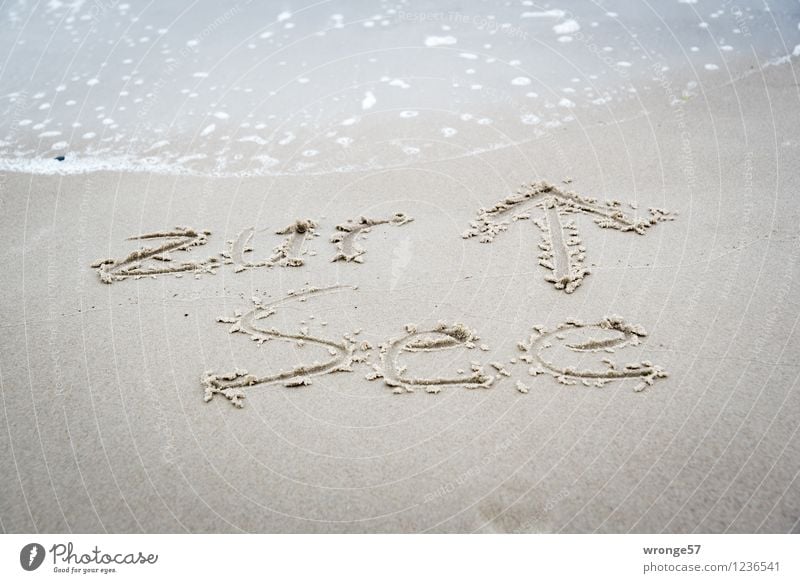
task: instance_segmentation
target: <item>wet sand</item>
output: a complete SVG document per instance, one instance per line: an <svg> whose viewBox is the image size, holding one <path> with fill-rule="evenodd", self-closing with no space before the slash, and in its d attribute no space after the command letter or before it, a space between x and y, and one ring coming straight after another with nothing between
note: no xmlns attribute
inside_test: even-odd
<svg viewBox="0 0 800 583"><path fill-rule="evenodd" d="M5 174L1 237L3 254L0 371L3 398L0 514L4 531L93 532L374 532L785 532L796 529L798 516L798 287L798 96L796 62L747 71L737 80L669 106L662 87L654 87L604 120L575 124L511 148L366 172L331 172L324 175L226 178L109 172L63 175ZM569 214L580 236L589 273L569 295L544 279L539 254L546 209L531 208L532 218L514 221L489 245L462 236L481 208L488 209L526 184L542 180L585 197L620 201L626 215L648 218L648 207L669 209L676 217L641 234L600 227L589 213ZM125 239L180 226L210 232L202 244L141 263L145 274L103 282L92 264L106 258L124 258L143 243ZM356 240L363 262L337 261L336 226L358 217L389 218L397 212L415 219L403 225L376 225ZM315 221L314 234L293 246L296 265L267 261L288 235L276 233L300 217ZM213 259L215 267L147 275L147 269ZM205 391L207 375L258 381ZM224 256L243 232L240 252L250 266ZM600 325L617 315L637 334ZM333 292L302 297L305 289L333 287ZM635 372L659 368L664 378ZM551 333L545 350L534 339Z"/></svg>

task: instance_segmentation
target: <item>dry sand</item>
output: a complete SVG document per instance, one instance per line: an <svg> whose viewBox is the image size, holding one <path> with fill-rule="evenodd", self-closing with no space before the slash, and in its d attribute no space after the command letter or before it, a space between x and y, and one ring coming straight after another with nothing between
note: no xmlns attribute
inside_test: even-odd
<svg viewBox="0 0 800 583"><path fill-rule="evenodd" d="M798 431L800 356L800 240L800 103L796 61L759 69L741 68L741 78L668 106L670 87L651 86L634 102L598 110L514 147L379 170L279 177L221 178L106 172L64 176L6 173L0 227L3 275L0 281L0 379L3 414L0 418L0 516L3 531L94 532L475 532L785 532L797 530L800 513L800 439ZM522 209L490 244L464 237L499 202L543 179L563 194Z"/></svg>

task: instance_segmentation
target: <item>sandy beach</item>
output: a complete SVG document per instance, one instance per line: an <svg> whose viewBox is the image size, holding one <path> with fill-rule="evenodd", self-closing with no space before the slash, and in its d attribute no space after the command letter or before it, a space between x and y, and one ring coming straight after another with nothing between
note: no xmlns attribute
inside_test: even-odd
<svg viewBox="0 0 800 583"><path fill-rule="evenodd" d="M86 97L83 127L44 139L29 111L59 119L56 87L19 87L26 97L6 101L0 188L0 390L0 527L6 532L415 532L591 533L798 532L800 515L800 330L800 114L798 9L794 4L772 18L789 23L783 58L751 40L718 53L717 65L667 63L657 39L638 38L644 50L608 64L591 47L592 14L520 16L519 27L544 26L555 50L581 51L573 71L546 75L540 44L475 27L487 7L464 9L462 20L432 18L433 8L404 5L385 17L388 40L353 40L365 63L358 79L338 77L336 23L369 31L344 8L308 12L271 10L266 32L298 21L303 43L331 43L330 66L294 63L290 43L270 48L298 66L283 74L310 81L261 96L248 112L277 111L275 121L238 115L234 90L193 116L169 112L172 75L201 85L246 86L246 70L175 63L162 86L140 61L127 83L142 77L142 101L121 110L117 95ZM502 42L516 50L520 72L487 73L480 89L465 89ZM215 15L203 13L189 37L209 46L252 8L247 3L209 31ZM437 82L465 95L412 93L426 78L414 66L450 59ZM622 89L560 91L569 78L606 69ZM169 116L162 135L147 134L141 124L148 88L158 96L144 116ZM302 101L293 117L281 113L320 77L326 83L308 100L324 114ZM624 24L624 40L646 32L624 13L604 19ZM403 54L402 66L371 72L366 61ZM105 128L109 142L80 147L78 136ZM513 14L564 8L521 4ZM766 15L746 10L755 35ZM96 17L128 19L115 5Z"/></svg>

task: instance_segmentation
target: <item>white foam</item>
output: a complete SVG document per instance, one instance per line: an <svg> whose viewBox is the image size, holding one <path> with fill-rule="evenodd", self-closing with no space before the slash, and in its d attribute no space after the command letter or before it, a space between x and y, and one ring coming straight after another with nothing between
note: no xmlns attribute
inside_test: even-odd
<svg viewBox="0 0 800 583"><path fill-rule="evenodd" d="M511 84L517 86L526 86L531 84L531 80L529 78L522 76L515 78L511 80Z"/></svg>
<svg viewBox="0 0 800 583"><path fill-rule="evenodd" d="M367 91L365 94L361 104L363 110L368 110L372 108L376 103L376 98L372 91Z"/></svg>
<svg viewBox="0 0 800 583"><path fill-rule="evenodd" d="M145 151L145 153L153 151L161 148L169 144L169 140L162 140L154 143L148 148ZM94 134L85 134L84 137L94 137Z"/></svg>
<svg viewBox="0 0 800 583"><path fill-rule="evenodd" d="M313 163L305 162L281 169L274 169L281 161L269 155L254 155L250 159L259 164L245 166L232 166L218 159L214 165L206 163L196 166L193 162L207 160L208 155L200 153L177 157L171 156L143 156L139 154L98 154L79 155L75 153L69 153L63 162L57 162L51 157L23 158L19 153L13 157L0 158L0 172L40 175L81 175L99 172L142 173L172 176L218 177L236 177L324 176L404 167L408 160L396 160L381 164L373 160L355 164L350 163L332 167L328 166L312 172ZM442 159L464 158L518 146L541 135L538 129L533 129L534 138L527 138L521 141L495 142L482 147L476 147ZM475 120L474 115L464 112L459 117L464 121ZM492 122L487 118L480 118L476 123L487 124ZM562 122L548 122L547 127L558 127Z"/></svg>
<svg viewBox="0 0 800 583"><path fill-rule="evenodd" d="M265 145L269 143L268 141L256 135L250 135L241 138L237 141L245 143L250 142L255 143L258 145Z"/></svg>
<svg viewBox="0 0 800 583"><path fill-rule="evenodd" d="M189 174L173 164L162 165L157 163L148 164L145 160L134 160L128 157L86 157L78 159L68 156L60 163L49 158L45 159L0 158L0 170L7 172L13 172L40 175L78 175L102 171L153 172L164 174Z"/></svg>
<svg viewBox="0 0 800 583"><path fill-rule="evenodd" d="M553 27L553 31L558 34L562 35L574 33L580 30L580 26L577 21L573 19L569 19L554 26Z"/></svg>
<svg viewBox="0 0 800 583"><path fill-rule="evenodd" d="M287 145L294 141L296 137L294 133L289 131L284 133L284 137L277 143L280 145Z"/></svg>
<svg viewBox="0 0 800 583"><path fill-rule="evenodd" d="M279 160L267 155L259 155L251 157L254 160L259 161L264 169L272 167L279 164ZM248 173L242 174L247 175ZM252 174L257 174L255 173L249 173Z"/></svg>
<svg viewBox="0 0 800 583"><path fill-rule="evenodd" d="M425 39L425 45L429 47L433 47L447 45L452 45L457 43L457 39L452 36L430 36Z"/></svg>
<svg viewBox="0 0 800 583"><path fill-rule="evenodd" d="M565 11L558 9L552 9L544 11L530 11L521 13L521 18L563 18L565 15Z"/></svg>

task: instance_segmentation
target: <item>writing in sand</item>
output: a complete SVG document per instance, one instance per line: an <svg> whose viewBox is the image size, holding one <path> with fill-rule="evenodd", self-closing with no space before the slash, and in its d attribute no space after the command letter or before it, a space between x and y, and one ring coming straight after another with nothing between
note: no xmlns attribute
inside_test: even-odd
<svg viewBox="0 0 800 583"><path fill-rule="evenodd" d="M618 364L609 357L618 350L639 344L647 335L644 329L617 316L607 316L589 323L570 318L551 331L535 325L530 336L517 342L518 353L502 362L472 362L469 370L458 369L450 376L432 377L411 373L402 358L409 353L481 348L488 351L476 332L463 323L441 322L428 326L406 325L404 333L376 347L357 338L360 330L329 337L313 336L306 326L290 333L269 325L269 318L291 302L305 302L326 294L357 291L357 286L308 287L265 305L256 297L247 312L236 311L233 316L218 318L218 322L229 325L230 334L243 334L260 345L275 340L325 348L329 356L263 376L239 369L224 373L205 372L201 381L207 403L219 394L237 407L242 407L245 391L257 386L277 385L300 387L311 385L313 377L354 372L357 366L366 368L365 380L380 380L396 394L414 393L418 388L434 395L446 387L489 389L507 377L518 393L528 394L532 380L541 375L553 377L562 384L601 387L611 382L635 378L637 392L668 376L662 368L647 360ZM598 227L641 235L660 222L674 220L674 214L658 208L649 208L649 218L636 218L623 213L620 201L599 202L544 182L529 184L487 209L481 209L462 236L488 244L517 221L530 220L541 233L538 261L545 270L545 279L567 295L576 291L590 271L583 266L587 250L570 215L583 214L590 216ZM317 253L308 249L310 240L320 236L318 221L304 217L275 232L284 238L269 254L257 260L251 242L256 229L247 227L220 252L204 259L179 260L176 255L208 244L210 231L182 227L133 236L130 240L149 243L123 257L104 259L91 265L105 284L147 277L213 274L227 265L236 273L257 268L299 268ZM360 217L338 224L329 240L333 247L330 260L363 264L367 251L363 246L364 237L374 228L407 226L414 220L400 211L391 216L374 218ZM605 356L589 368L568 363L568 354Z"/></svg>

